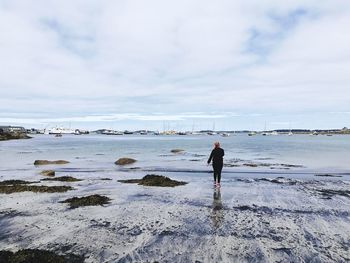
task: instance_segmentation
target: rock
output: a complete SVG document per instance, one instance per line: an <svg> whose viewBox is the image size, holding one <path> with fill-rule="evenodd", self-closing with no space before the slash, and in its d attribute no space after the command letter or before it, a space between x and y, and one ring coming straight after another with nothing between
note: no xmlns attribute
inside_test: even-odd
<svg viewBox="0 0 350 263"><path fill-rule="evenodd" d="M177 153L184 152L184 150L182 149L173 149L172 148L171 153Z"/></svg>
<svg viewBox="0 0 350 263"><path fill-rule="evenodd" d="M19 139L28 139L33 138L29 136L24 133L1 133L0 136L0 141L12 140Z"/></svg>
<svg viewBox="0 0 350 263"><path fill-rule="evenodd" d="M118 159L115 163L117 165L126 165L131 164L136 162L136 160L131 158L127 158L126 157Z"/></svg>
<svg viewBox="0 0 350 263"><path fill-rule="evenodd" d="M70 198L60 202L61 203L69 203L71 209L77 208L81 206L94 206L108 204L111 200L111 199L105 196L100 196L102 195L94 194L96 195L92 195L83 197L76 197Z"/></svg>
<svg viewBox="0 0 350 263"><path fill-rule="evenodd" d="M0 181L0 186L3 185L17 185L26 184L30 184L34 182L19 180L6 180L4 181Z"/></svg>
<svg viewBox="0 0 350 263"><path fill-rule="evenodd" d="M24 192L28 191L35 192L44 193L42 192L51 193L60 192L64 192L75 189L69 186L47 186L39 185L41 186L33 185L13 184L15 185L0 185L0 193L9 194L19 192Z"/></svg>
<svg viewBox="0 0 350 263"><path fill-rule="evenodd" d="M53 252L45 250L33 249L23 249L25 250L20 250L14 253L10 251L0 251L0 262L18 263L31 262L48 262L63 263L67 262L76 263L84 263L84 256L78 256L73 254L59 255Z"/></svg>
<svg viewBox="0 0 350 263"><path fill-rule="evenodd" d="M136 183L140 185L149 186L169 187L173 187L187 184L187 182L177 181L164 176L152 174L150 174L145 176L141 179L122 180L118 180L118 182L127 183Z"/></svg>
<svg viewBox="0 0 350 263"><path fill-rule="evenodd" d="M70 182L82 181L83 180L79 179L69 176L60 176L62 177L46 178L41 181L55 181Z"/></svg>
<svg viewBox="0 0 350 263"><path fill-rule="evenodd" d="M55 176L55 171L53 170L44 170L39 173L44 176L48 176L52 177Z"/></svg>
<svg viewBox="0 0 350 263"><path fill-rule="evenodd" d="M47 161L49 160L35 160L34 165L43 165L58 164L66 164L70 162L63 160Z"/></svg>

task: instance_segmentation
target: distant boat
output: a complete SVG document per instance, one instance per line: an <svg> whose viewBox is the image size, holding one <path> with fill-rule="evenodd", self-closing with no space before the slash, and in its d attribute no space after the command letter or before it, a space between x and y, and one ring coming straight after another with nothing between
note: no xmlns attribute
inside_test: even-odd
<svg viewBox="0 0 350 263"><path fill-rule="evenodd" d="M62 137L62 134L55 134L55 137Z"/></svg>
<svg viewBox="0 0 350 263"><path fill-rule="evenodd" d="M258 133L254 132L250 132L249 131L248 136L254 136Z"/></svg>
<svg viewBox="0 0 350 263"><path fill-rule="evenodd" d="M217 133L213 131L209 131L211 132L207 132L207 135L217 135Z"/></svg>
<svg viewBox="0 0 350 263"><path fill-rule="evenodd" d="M81 133L79 129L76 129L74 134L77 135L81 135Z"/></svg>
<svg viewBox="0 0 350 263"><path fill-rule="evenodd" d="M277 131L274 131L269 134L275 136L278 135L279 135Z"/></svg>
<svg viewBox="0 0 350 263"><path fill-rule="evenodd" d="M122 135L125 133L121 132L112 130L104 130L102 133L102 134L107 135Z"/></svg>
<svg viewBox="0 0 350 263"><path fill-rule="evenodd" d="M318 132L314 131L311 133L310 132L310 136L317 136L318 134Z"/></svg>
<svg viewBox="0 0 350 263"><path fill-rule="evenodd" d="M48 132L50 134L74 134L75 132L75 130L71 129L69 129L61 127L54 127L56 128L49 129Z"/></svg>
<svg viewBox="0 0 350 263"><path fill-rule="evenodd" d="M140 133L138 134L143 135L147 135L149 133L146 131L140 131Z"/></svg>
<svg viewBox="0 0 350 263"><path fill-rule="evenodd" d="M225 132L220 134L222 137L229 137L230 135L231 134Z"/></svg>
<svg viewBox="0 0 350 263"><path fill-rule="evenodd" d="M288 136L292 136L294 134L290 131L288 134Z"/></svg>
<svg viewBox="0 0 350 263"><path fill-rule="evenodd" d="M129 135L134 133L131 131L126 130L125 129L124 134Z"/></svg>

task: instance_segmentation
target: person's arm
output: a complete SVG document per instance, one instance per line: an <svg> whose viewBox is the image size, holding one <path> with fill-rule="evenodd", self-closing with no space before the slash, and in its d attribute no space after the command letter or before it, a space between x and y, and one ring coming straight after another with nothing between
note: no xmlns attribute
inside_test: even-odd
<svg viewBox="0 0 350 263"><path fill-rule="evenodd" d="M212 151L208 160L207 162L209 165L213 157L213 151Z"/></svg>
<svg viewBox="0 0 350 263"><path fill-rule="evenodd" d="M222 158L225 154L225 153L223 149L222 150Z"/></svg>

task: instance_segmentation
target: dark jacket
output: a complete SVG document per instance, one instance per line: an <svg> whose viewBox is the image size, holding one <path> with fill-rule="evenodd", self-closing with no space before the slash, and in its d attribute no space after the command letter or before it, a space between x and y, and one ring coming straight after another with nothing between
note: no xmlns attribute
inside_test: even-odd
<svg viewBox="0 0 350 263"><path fill-rule="evenodd" d="M223 163L224 150L221 148L214 148L212 151L208 160L208 165L213 159L213 163L214 167L216 165L222 165Z"/></svg>

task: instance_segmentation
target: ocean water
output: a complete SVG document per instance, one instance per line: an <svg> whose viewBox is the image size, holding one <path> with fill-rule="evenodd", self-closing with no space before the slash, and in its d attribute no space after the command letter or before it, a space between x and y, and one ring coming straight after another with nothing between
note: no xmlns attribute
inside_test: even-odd
<svg viewBox="0 0 350 263"><path fill-rule="evenodd" d="M101 135L66 135L60 138L49 135L37 135L28 140L17 140L0 142L0 177L7 176L11 173L14 177L33 176L37 173L38 168L33 166L33 162L37 159L57 160L62 159L70 161L69 165L61 166L70 171L95 172L102 176L108 172L120 170L124 171L130 169L135 170L160 171L205 172L210 170L206 163L214 141L219 141L225 150L225 164L237 164L237 167L225 167L222 173L233 174L243 172L248 176L252 173L284 173L289 174L342 173L350 172L350 136L313 136L305 135L283 136L254 136L250 137L245 134L239 134L234 136L226 137L201 135L195 136L162 136L140 135L107 136ZM114 163L119 157L130 157L136 159L136 163L125 168L117 167ZM172 154L171 150L176 148L183 149L184 153ZM298 165L303 167L283 167L279 164ZM250 167L243 164L256 163L259 167ZM269 164L265 166L260 164Z"/></svg>

